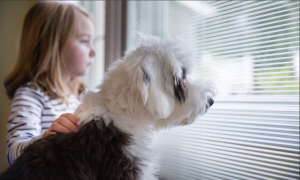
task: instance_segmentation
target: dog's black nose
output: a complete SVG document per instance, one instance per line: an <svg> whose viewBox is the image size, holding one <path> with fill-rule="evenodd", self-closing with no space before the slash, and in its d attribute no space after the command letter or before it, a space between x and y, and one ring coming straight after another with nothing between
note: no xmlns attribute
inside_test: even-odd
<svg viewBox="0 0 300 180"><path fill-rule="evenodd" d="M214 104L214 100L211 98L209 98L208 102L210 106L210 107Z"/></svg>

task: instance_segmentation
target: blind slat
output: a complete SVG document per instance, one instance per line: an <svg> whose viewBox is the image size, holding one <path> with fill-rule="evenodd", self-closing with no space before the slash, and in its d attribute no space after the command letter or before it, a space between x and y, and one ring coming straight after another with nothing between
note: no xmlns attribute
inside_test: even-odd
<svg viewBox="0 0 300 180"><path fill-rule="evenodd" d="M253 30L248 30L248 32L254 31L255 32L269 30L275 28L283 27L287 27L293 25L297 26L299 23L299 22L295 20L299 19L298 17L294 17L293 19L289 19L291 20L289 21L294 20L296 21L295 22L291 22L284 20L278 21L276 22L277 24L268 27L262 28L263 27L267 25L274 24L273 22L263 24L253 25L252 24L251 29L255 29ZM213 31L212 30L204 34L209 37L210 36L218 36L226 34L239 33L240 33L241 29L237 28L232 28L225 27L227 28L218 28L217 30ZM281 22L283 22L286 21L286 23L284 23L277 25L280 21Z"/></svg>
<svg viewBox="0 0 300 180"><path fill-rule="evenodd" d="M216 40L228 38L234 38L238 36L242 36L242 38L251 38L260 36L265 35L277 33L281 33L280 36L282 33L283 32L292 31L297 32L299 31L299 27L297 27L297 22L293 22L295 23L291 23L282 25L277 25L282 28L281 29L264 32L266 30L270 29L270 27L266 28L256 29L247 29L247 31L242 31L232 34L232 33L222 34L214 34L211 36L210 36L206 34L206 38L209 38L213 40ZM195 36L199 34L200 33L195 33ZM291 28L290 25L293 25ZM274 29L274 27L271 28ZM283 26L285 27L282 27Z"/></svg>
<svg viewBox="0 0 300 180"><path fill-rule="evenodd" d="M261 58L265 58L277 56L284 55L288 55L291 57L285 57L285 59L289 59L288 58L290 59L294 54L294 52L286 52L282 53L276 53L270 54L258 55L254 55L250 56L254 59L254 58L256 59ZM231 60L227 59L231 57L229 56L225 57L227 56L219 58L215 58L219 60L219 61L223 61L228 62ZM233 52L232 56L234 56L231 58L235 58L240 56L241 57L246 54L239 53L235 54ZM256 62L255 59L254 62ZM248 55L247 53L246 55Z"/></svg>
<svg viewBox="0 0 300 180"><path fill-rule="evenodd" d="M296 174L297 173L299 168L299 164L294 164L282 162L279 162L275 160L269 159L264 159L251 155L246 155L242 153L234 153L226 151L223 148L222 151L216 150L215 147L207 148L202 146L200 149L193 149L192 147L188 147L184 150L182 154L187 153L193 154L196 156L192 156L189 158L196 158L197 156L197 152L200 150L204 152L202 155L212 156L213 157L225 158L230 158L230 160L235 161L239 161L242 159L247 159L247 162L251 164L260 166L265 167L271 167L275 169L281 169L285 171L286 170Z"/></svg>
<svg viewBox="0 0 300 180"><path fill-rule="evenodd" d="M228 160L229 159L223 159L216 157L208 156L204 156L198 157L202 159L203 164L199 164L199 165L204 166L208 164L215 165L211 167L218 167L220 166L225 168L226 166L226 170L232 173L232 174L240 172L240 173L245 174L246 174L251 177L255 177L255 174L261 175L260 177L266 176L269 177L283 179L287 178L288 177L286 176L296 178L300 176L296 174L295 174L277 171L276 170L270 171L271 170L272 169L268 169L269 171L264 170L268 168L264 168L246 163L240 163ZM192 164L187 162L189 162L190 161L184 162L186 161L180 163L182 165ZM185 157L180 154L178 154L178 156L183 157ZM171 159L175 159L173 158L171 157ZM176 159L178 163L178 159ZM194 165L194 167L198 167L196 166Z"/></svg>
<svg viewBox="0 0 300 180"><path fill-rule="evenodd" d="M237 41L227 42L226 41L225 39L223 42L217 42L221 44L218 45L212 43L214 42L206 42L205 44L206 46L211 48L212 47L216 48L219 47L230 45L235 45L239 43L248 43L247 46L259 45L262 44L273 43L283 41L291 40L291 42L295 42L298 43L299 41L299 35L296 35L296 36L285 38L281 38L275 39L264 41L253 43L251 42L254 41L254 42L258 40L268 39L270 37L264 37L252 39L241 40ZM244 46L242 45L241 45L240 48ZM224 41L225 42L227 43L223 43ZM297 48L296 46L295 50ZM209 49L208 47L207 49Z"/></svg>
<svg viewBox="0 0 300 180"><path fill-rule="evenodd" d="M253 156L257 153L261 154L262 157L274 159L278 159L279 161L283 160L285 162L290 162L294 164L296 164L299 162L298 157L299 159L299 155L298 152L300 151L294 153L282 151L279 151L272 149L257 147L250 146L246 146L242 144L229 143L220 141L215 141L211 138L201 138L197 140L194 139L190 141L185 140L189 137L185 138L177 137L180 139L188 146L195 148L201 148L202 146L206 146L213 147L217 149L227 151L225 150L229 149L233 151L236 150L242 153L246 154L250 154L254 153ZM178 142L175 142L169 141L168 144L173 144ZM201 142L201 146L199 146L199 142ZM164 134L168 136L169 133ZM157 139L158 141L159 143L159 139ZM161 142L164 143L166 142Z"/></svg>
<svg viewBox="0 0 300 180"><path fill-rule="evenodd" d="M207 24L209 24L212 26L207 26L208 30L216 28L222 27L222 23L226 22L227 19L231 17L235 17L239 15L245 15L245 14L250 17L251 17L250 20L252 19L261 18L261 21L262 20L270 20L266 18L262 18L263 17L265 17L269 15L273 15L275 13L265 13L263 12L268 12L274 10L272 11L285 7L290 6L290 8L288 8L289 12L292 12L293 10L297 10L295 7L299 6L299 2L280 6L278 6L273 8L269 8L267 7L273 6L277 4L281 4L282 2L279 1L275 3L267 3L267 5L265 6L260 6L256 8L251 8L251 6L245 6L246 11L238 11L238 13L228 13L231 12L237 11L236 9L232 9L229 11L227 11L227 15L222 14L222 16L218 16L217 18L209 18L209 20ZM263 9L264 10L254 12L252 13L247 13L247 11L254 11L259 9ZM273 18L277 18L279 16L280 18L280 15L276 15L278 16L273 16ZM264 13L264 14L260 16L255 15L257 14L261 14L263 13ZM223 21L218 21L221 20Z"/></svg>
<svg viewBox="0 0 300 180"><path fill-rule="evenodd" d="M281 11L277 11L273 13L266 13L262 15L258 16L255 16L255 13L250 13L246 15L251 18L247 18L248 21L255 19L259 19L255 21L250 21L253 23L258 23L264 21L270 20L286 16L293 15L298 15L297 12L291 12L297 8L289 8L291 9ZM206 26L208 30L218 28L224 26L222 23L224 23L227 21L213 21L216 23L205 23L208 25ZM240 14L245 14L245 12L241 12L238 14L234 14L236 13L230 14L228 15L230 16L222 16L222 19L227 19L236 16ZM263 11L260 11L260 14L266 11L274 10L277 9L285 7L285 6L278 7L270 9L268 9L267 7L269 6L260 7L261 8L267 8ZM273 16L274 15L274 14L278 14L285 11L289 11L291 13L286 13L283 15L278 15ZM296 3L292 5L299 5L299 3ZM271 4L268 5L271 6L273 5ZM271 16L272 16L274 17L268 17ZM289 19L287 18L286 18L287 20ZM262 18L265 17L267 18ZM217 19L212 19L215 20ZM262 24L264 24L263 22ZM298 17L299 19L299 16Z"/></svg>

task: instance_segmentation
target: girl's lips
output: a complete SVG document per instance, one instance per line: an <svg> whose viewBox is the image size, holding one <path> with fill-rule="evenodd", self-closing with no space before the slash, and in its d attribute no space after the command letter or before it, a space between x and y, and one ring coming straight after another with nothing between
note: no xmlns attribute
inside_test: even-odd
<svg viewBox="0 0 300 180"><path fill-rule="evenodd" d="M92 64L92 63L91 62L86 65L89 66Z"/></svg>

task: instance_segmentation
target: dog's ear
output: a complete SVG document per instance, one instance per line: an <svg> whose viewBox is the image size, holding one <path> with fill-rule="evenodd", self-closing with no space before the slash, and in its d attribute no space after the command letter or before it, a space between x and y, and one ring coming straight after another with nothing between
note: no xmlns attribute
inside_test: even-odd
<svg viewBox="0 0 300 180"><path fill-rule="evenodd" d="M156 117L161 119L163 118L167 118L171 113L173 109L173 105L170 98L166 93L164 89L164 84L162 76L158 67L155 68L153 61L149 60L147 60L140 68L138 71L138 79L137 84L139 91L141 94L141 96L144 107L146 107L150 113Z"/></svg>
<svg viewBox="0 0 300 180"><path fill-rule="evenodd" d="M143 100L143 105L145 106L147 102L149 94L150 79L150 75L146 71L144 67L142 67L136 72L138 72L137 77L137 86L141 94L142 102Z"/></svg>

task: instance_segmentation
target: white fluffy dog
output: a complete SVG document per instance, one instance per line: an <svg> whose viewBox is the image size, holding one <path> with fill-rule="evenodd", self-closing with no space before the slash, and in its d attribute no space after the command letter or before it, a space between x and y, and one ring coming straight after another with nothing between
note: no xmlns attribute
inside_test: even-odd
<svg viewBox="0 0 300 180"><path fill-rule="evenodd" d="M124 152L128 157L135 156L143 160L144 167L142 167L141 179L155 179L153 176L152 158L148 151L147 144L150 141L152 132L160 129L189 124L193 122L197 116L203 115L213 103L213 99L216 90L214 84L199 79L193 80L190 76L194 63L190 52L181 39L177 37L169 38L163 40L157 37L150 36L142 37L142 43L137 49L126 53L124 60L117 60L108 71L103 82L99 87L100 92L87 92L82 97L82 103L74 113L81 119L82 125L97 117L102 117L106 124L112 123L119 129L132 137L132 141L128 147L124 147Z"/></svg>
<svg viewBox="0 0 300 180"><path fill-rule="evenodd" d="M75 133L52 135L37 141L26 148L22 154L8 170L1 175L0 179L80 179L149 180L154 179L155 162L152 162L153 157L149 147L152 133L160 129L173 127L192 123L196 117L204 114L213 103L213 97L215 93L214 84L200 80L193 80L190 75L194 62L184 43L178 38L167 38L163 40L152 36L142 37L142 43L137 49L127 52L123 60L116 61L108 71L103 82L99 87L99 92L88 91L81 96L82 103L74 113L81 120L79 132Z"/></svg>

